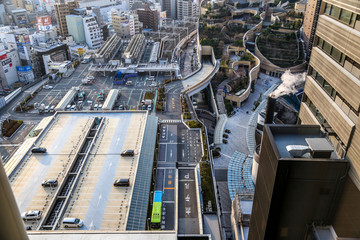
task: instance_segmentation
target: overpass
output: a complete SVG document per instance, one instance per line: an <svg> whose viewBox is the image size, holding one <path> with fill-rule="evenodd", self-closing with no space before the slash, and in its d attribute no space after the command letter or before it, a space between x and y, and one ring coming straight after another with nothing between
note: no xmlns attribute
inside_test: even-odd
<svg viewBox="0 0 360 240"><path fill-rule="evenodd" d="M180 72L180 68L178 63L152 63L148 64L142 64L123 66L125 65L99 64L92 64L89 69L90 71L97 72L101 72L105 75L109 72L115 72L120 71L123 73L129 73L150 72L148 73L155 72L164 72L175 73L175 77L181 78Z"/></svg>

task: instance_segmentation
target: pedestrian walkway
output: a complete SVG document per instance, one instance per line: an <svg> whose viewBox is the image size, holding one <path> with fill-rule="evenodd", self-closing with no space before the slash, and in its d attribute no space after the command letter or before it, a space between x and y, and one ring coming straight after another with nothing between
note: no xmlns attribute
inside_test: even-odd
<svg viewBox="0 0 360 240"><path fill-rule="evenodd" d="M172 123L180 123L183 121L176 119L163 119L165 120L161 120L161 123L169 123L167 124Z"/></svg>
<svg viewBox="0 0 360 240"><path fill-rule="evenodd" d="M228 171L228 182L229 192L231 200L233 200L236 194L254 194L255 188L251 176L252 175L251 170L252 162L253 158L249 155L235 151L233 155L229 164Z"/></svg>

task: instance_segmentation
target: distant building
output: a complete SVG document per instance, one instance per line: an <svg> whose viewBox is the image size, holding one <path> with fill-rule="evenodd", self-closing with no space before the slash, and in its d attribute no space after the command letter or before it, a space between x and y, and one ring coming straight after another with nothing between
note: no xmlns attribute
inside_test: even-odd
<svg viewBox="0 0 360 240"><path fill-rule="evenodd" d="M21 65L20 62L19 56L17 50L14 48L6 50L3 44L1 44L0 47L0 75L2 88L8 88L8 89L12 88L14 83L15 83L19 80L17 72L16 67Z"/></svg>
<svg viewBox="0 0 360 240"><path fill-rule="evenodd" d="M177 0L177 19L182 20L186 17L195 17L199 16L199 5L191 0Z"/></svg>
<svg viewBox="0 0 360 240"><path fill-rule="evenodd" d="M80 43L85 42L85 34L84 30L83 17L78 15L67 15L66 18L67 26L69 35L73 35L73 39L76 43Z"/></svg>
<svg viewBox="0 0 360 240"><path fill-rule="evenodd" d="M306 8L307 0L301 0L303 1L296 2L295 5L295 12L298 13L304 13Z"/></svg>
<svg viewBox="0 0 360 240"><path fill-rule="evenodd" d="M305 44L306 60L309 61L312 47L314 39L315 34L315 30L317 23L321 2L323 0L307 0L306 9L304 16L303 25L303 39Z"/></svg>
<svg viewBox="0 0 360 240"><path fill-rule="evenodd" d="M23 0L11 0L11 3L17 8L24 8L24 4Z"/></svg>
<svg viewBox="0 0 360 240"><path fill-rule="evenodd" d="M138 15L139 21L143 23L143 28L146 29L152 29L153 31L157 31L158 29L159 20L158 19L158 12L155 10L151 10L148 4L146 4L144 8L145 9L137 9L136 12Z"/></svg>
<svg viewBox="0 0 360 240"><path fill-rule="evenodd" d="M115 11L111 11L112 26L116 33L122 37L131 37L135 35L136 34L140 33L141 26L138 15L136 13L126 12L122 12L114 10Z"/></svg>
<svg viewBox="0 0 360 240"><path fill-rule="evenodd" d="M12 11L12 15L13 21L15 25L20 27L29 24L29 20L28 15L26 9L17 9Z"/></svg>
<svg viewBox="0 0 360 240"><path fill-rule="evenodd" d="M177 0L161 0L161 2L162 10L166 12L166 15L168 18L177 19Z"/></svg>
<svg viewBox="0 0 360 240"><path fill-rule="evenodd" d="M73 13L74 8L78 8L78 3L76 0L74 1L65 2L64 0L60 0L59 2L55 3L54 7L55 7L56 16L57 20L59 34L62 36L66 36L68 34L68 30L66 20L66 16Z"/></svg>
<svg viewBox="0 0 360 240"><path fill-rule="evenodd" d="M102 30L97 22L95 17L93 16L84 16L83 18L83 22L85 38L87 45L92 49L96 49L100 48L103 43L103 35Z"/></svg>

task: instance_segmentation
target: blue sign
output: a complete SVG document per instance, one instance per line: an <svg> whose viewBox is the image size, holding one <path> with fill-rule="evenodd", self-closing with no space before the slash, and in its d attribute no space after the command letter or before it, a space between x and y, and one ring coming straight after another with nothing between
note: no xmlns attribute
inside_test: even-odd
<svg viewBox="0 0 360 240"><path fill-rule="evenodd" d="M27 65L29 66L17 66L16 68L18 72L27 72L32 70L32 69L31 65Z"/></svg>

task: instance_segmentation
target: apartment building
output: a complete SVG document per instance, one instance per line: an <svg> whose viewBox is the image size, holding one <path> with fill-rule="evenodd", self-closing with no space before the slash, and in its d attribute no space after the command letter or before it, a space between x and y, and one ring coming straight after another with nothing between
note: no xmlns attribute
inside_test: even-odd
<svg viewBox="0 0 360 240"><path fill-rule="evenodd" d="M112 25L116 33L122 37L131 37L135 35L136 34L140 33L142 24L140 23L139 19L138 14L137 14L133 12L123 12L115 10L111 12Z"/></svg>
<svg viewBox="0 0 360 240"><path fill-rule="evenodd" d="M197 17L199 14L199 8L198 4L190 0L177 0L177 19L182 20L185 18L183 17Z"/></svg>
<svg viewBox="0 0 360 240"><path fill-rule="evenodd" d="M68 34L71 35L76 43L81 43L85 42L85 34L84 30L83 17L79 15L68 15L67 14L66 19L68 30Z"/></svg>
<svg viewBox="0 0 360 240"><path fill-rule="evenodd" d="M96 20L95 16L89 15L83 17L83 24L84 28L85 40L90 49L96 49L100 48L104 41L103 40L103 31L99 26L99 25Z"/></svg>
<svg viewBox="0 0 360 240"><path fill-rule="evenodd" d="M163 0L161 1L162 11L165 11L168 18L177 19L177 0Z"/></svg>
<svg viewBox="0 0 360 240"><path fill-rule="evenodd" d="M77 1L71 1L67 2L63 0L59 0L59 1L55 3L54 7L55 7L56 16L57 20L59 34L60 36L64 36L68 35L68 30L66 20L66 16L72 13L74 9L79 7Z"/></svg>
<svg viewBox="0 0 360 240"><path fill-rule="evenodd" d="M351 167L341 195L340 201L331 224L334 231L339 238L360 238L360 123L359 119L360 103L360 14L359 1L347 0L322 0L314 34L314 39L304 93L299 116L299 124L319 124L326 133L341 158L350 162Z"/></svg>
<svg viewBox="0 0 360 240"><path fill-rule="evenodd" d="M158 29L159 22L158 17L158 11L150 9L149 3L148 5L147 3L143 9L137 9L136 12L138 16L139 20L139 21L143 23L143 27L148 29L152 29L153 31L157 31Z"/></svg>

